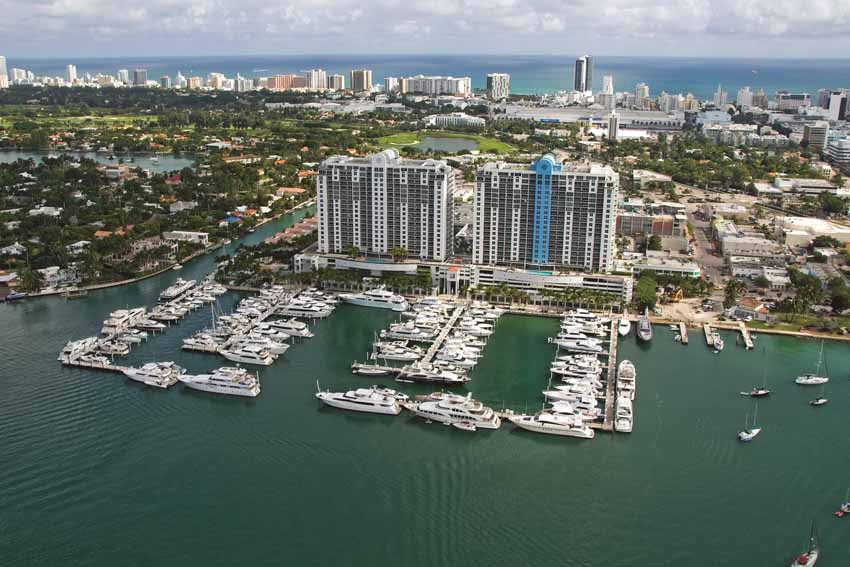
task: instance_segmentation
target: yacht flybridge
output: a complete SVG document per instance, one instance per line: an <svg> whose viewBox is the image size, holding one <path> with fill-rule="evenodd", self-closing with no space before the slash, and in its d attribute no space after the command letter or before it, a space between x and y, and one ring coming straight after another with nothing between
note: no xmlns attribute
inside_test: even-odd
<svg viewBox="0 0 850 567"><path fill-rule="evenodd" d="M190 375L182 374L177 378L186 386L196 390L214 393L247 397L257 397L260 392L259 376L250 374L245 368L231 367L222 367L209 374Z"/></svg>
<svg viewBox="0 0 850 567"><path fill-rule="evenodd" d="M483 405L480 401L472 399L471 393L465 396L442 392L437 392L430 395L418 397L415 402L407 402L403 404L404 408L427 420L435 421L450 425L460 422L470 424L475 428L498 429L502 421L492 409Z"/></svg>
<svg viewBox="0 0 850 567"><path fill-rule="evenodd" d="M153 362L144 364L141 368L128 367L121 371L129 378L147 385L162 388L167 388L176 383L185 370L177 365L173 362Z"/></svg>
<svg viewBox="0 0 850 567"><path fill-rule="evenodd" d="M407 396L398 393L394 390L374 386L341 392L320 391L318 381L316 397L326 405L337 408L355 411L391 415L399 415L402 409L400 402L407 400Z"/></svg>

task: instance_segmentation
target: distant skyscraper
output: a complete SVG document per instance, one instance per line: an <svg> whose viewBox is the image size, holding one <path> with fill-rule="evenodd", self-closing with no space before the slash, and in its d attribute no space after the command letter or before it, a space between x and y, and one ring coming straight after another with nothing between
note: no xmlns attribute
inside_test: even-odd
<svg viewBox="0 0 850 567"><path fill-rule="evenodd" d="M222 90L226 79L225 75L221 73L216 72L212 73L209 73L207 79L207 86L212 89L217 90Z"/></svg>
<svg viewBox="0 0 850 567"><path fill-rule="evenodd" d="M164 89L170 89L172 85L171 82L171 78L167 75L165 75L160 78L160 87Z"/></svg>
<svg viewBox="0 0 850 567"><path fill-rule="evenodd" d="M649 87L646 83L640 82L635 87L635 96L638 101L650 97L650 92Z"/></svg>
<svg viewBox="0 0 850 567"><path fill-rule="evenodd" d="M133 86L146 86L148 78L147 77L147 69L138 68L134 70L133 75Z"/></svg>
<svg viewBox="0 0 850 567"><path fill-rule="evenodd" d="M327 88L334 91L344 90L345 86L345 80L344 75L340 74L333 74L327 76Z"/></svg>
<svg viewBox="0 0 850 567"><path fill-rule="evenodd" d="M7 68L6 64L6 60L4 56L0 56L0 89L5 89L9 87L9 82Z"/></svg>
<svg viewBox="0 0 850 567"><path fill-rule="evenodd" d="M604 75L603 78L603 83L602 92L603 94L612 95L614 94L614 81L612 75Z"/></svg>
<svg viewBox="0 0 850 567"><path fill-rule="evenodd" d="M322 69L313 69L308 71L305 76L306 88L316 90L327 88L327 73Z"/></svg>
<svg viewBox="0 0 850 567"><path fill-rule="evenodd" d="M66 67L66 81L69 83L73 83L77 78L77 71L76 66L72 64L68 64Z"/></svg>
<svg viewBox="0 0 850 567"><path fill-rule="evenodd" d="M830 90L826 89L819 89L817 97L817 106L821 108L828 108L829 104Z"/></svg>
<svg viewBox="0 0 850 567"><path fill-rule="evenodd" d="M122 83L127 84L129 83L129 71L126 69L120 69L119 68L117 78L118 76L118 81Z"/></svg>
<svg viewBox="0 0 850 567"><path fill-rule="evenodd" d="M367 92L371 91L372 85L372 71L368 69L353 69L350 73L350 79L351 89L355 92Z"/></svg>
<svg viewBox="0 0 850 567"><path fill-rule="evenodd" d="M608 122L608 139L614 141L618 140L619 132L619 117L616 112L617 111L612 111L609 117Z"/></svg>
<svg viewBox="0 0 850 567"><path fill-rule="evenodd" d="M178 71L175 78L175 87L181 89L186 88L186 83L187 83L186 79L179 70Z"/></svg>
<svg viewBox="0 0 850 567"><path fill-rule="evenodd" d="M26 81L27 75L26 71L24 69L16 68L11 68L11 83L18 84Z"/></svg>
<svg viewBox="0 0 850 567"><path fill-rule="evenodd" d="M764 90L760 88L753 96L752 105L759 108L766 109L768 108L768 98Z"/></svg>
<svg viewBox="0 0 850 567"><path fill-rule="evenodd" d="M503 73L492 73L487 75L486 84L487 96L492 100L502 100L508 98L510 91L510 75Z"/></svg>
<svg viewBox="0 0 850 567"><path fill-rule="evenodd" d="M751 91L749 86L745 86L737 92L736 101L736 105L740 107L748 107L752 106L753 93Z"/></svg>
<svg viewBox="0 0 850 567"><path fill-rule="evenodd" d="M578 58L575 63L574 84L574 90L581 92L584 92L592 90L593 61L591 56L585 55Z"/></svg>
<svg viewBox="0 0 850 567"><path fill-rule="evenodd" d="M727 102L727 92L722 90L722 85L718 85L717 91L714 93L713 102L714 106L717 108L724 106Z"/></svg>
<svg viewBox="0 0 850 567"><path fill-rule="evenodd" d="M841 90L837 91L831 91L828 104L829 118L832 121L844 120L846 118L848 102L848 92L845 90Z"/></svg>
<svg viewBox="0 0 850 567"><path fill-rule="evenodd" d="M400 82L399 78L395 77L385 77L384 82L384 89L385 93L398 93L400 90Z"/></svg>

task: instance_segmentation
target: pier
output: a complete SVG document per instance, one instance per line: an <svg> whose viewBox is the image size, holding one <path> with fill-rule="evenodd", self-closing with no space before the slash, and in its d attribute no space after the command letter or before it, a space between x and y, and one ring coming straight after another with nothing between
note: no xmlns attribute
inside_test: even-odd
<svg viewBox="0 0 850 567"><path fill-rule="evenodd" d="M71 359L63 360L62 364L66 366L91 369L113 372L122 373L128 367L111 364L103 364L84 361L79 358L73 358Z"/></svg>
<svg viewBox="0 0 850 567"><path fill-rule="evenodd" d="M746 349L751 350L754 348L754 344L748 328L746 326L744 322L739 321L738 326Z"/></svg>
<svg viewBox="0 0 850 567"><path fill-rule="evenodd" d="M465 311L467 307L467 303L462 303L456 307L446 324L432 344L430 346L421 360L421 362L428 364L432 362L433 358L442 346L451 331L454 327L458 320Z"/></svg>
<svg viewBox="0 0 850 567"><path fill-rule="evenodd" d="M617 352L617 343L618 339L617 324L616 320L612 319L611 323L609 348L608 357L608 365L606 385L605 407L603 423L599 426L598 422L589 425L592 427L595 425L605 431L613 432L616 390L615 392L616 380Z"/></svg>
<svg viewBox="0 0 850 567"><path fill-rule="evenodd" d="M688 334L687 327L685 323L680 321L679 324L679 333L681 338L680 342L684 345L688 345Z"/></svg>
<svg viewBox="0 0 850 567"><path fill-rule="evenodd" d="M714 347L713 336L714 333L710 324L708 323L704 323L703 328L705 336L706 343L708 347Z"/></svg>

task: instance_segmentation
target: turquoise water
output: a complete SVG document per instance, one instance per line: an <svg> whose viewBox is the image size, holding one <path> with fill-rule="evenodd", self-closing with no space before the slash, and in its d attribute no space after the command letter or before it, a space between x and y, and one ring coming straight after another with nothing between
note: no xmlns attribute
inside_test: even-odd
<svg viewBox="0 0 850 567"><path fill-rule="evenodd" d="M179 170L185 167L195 167L195 159L190 156L178 156L171 154L156 155L158 162L150 161L151 154L117 154L113 160L108 159L110 154L91 152L73 152L66 154L76 158L83 157L94 160L103 164L118 164L120 157L124 159L126 164L132 167L140 167L156 173ZM45 157L58 155L63 152L38 152L19 150L2 150L0 154L0 163L10 163L20 159L32 159L37 162ZM129 161L130 157L135 157L134 163Z"/></svg>
<svg viewBox="0 0 850 567"><path fill-rule="evenodd" d="M848 346L826 344L825 353L833 380L826 391L832 402L816 410L806 403L818 392L793 385L794 376L815 366L819 343L759 336L756 351L746 352L728 332L724 352L712 355L696 332L687 348L674 342L672 331L658 327L650 345L637 345L631 337L621 344L621 355L634 361L638 371L635 433L627 435L600 434L592 441L546 437L512 429L469 433L413 419L348 413L319 406L313 396L316 381L331 389L370 384L376 379L351 376L347 366L366 353L374 334L397 317L394 313L345 305L315 327L316 337L296 344L272 367L261 371L263 394L252 400L224 398L175 387L165 392L146 388L117 375L62 368L55 359L65 341L96 333L110 309L153 303L159 291L178 277L200 277L213 266L207 255L176 271L129 286L92 293L78 302L51 298L0 306L0 556L7 565L117 566L348 565L482 565L654 566L783 565L804 545L812 518L817 519L824 550L820 567L850 565L846 523L831 516L850 482L850 443L846 431L850 394ZM468 389L495 407L538 409L553 350L545 341L557 328L557 320L507 315L500 322ZM209 324L210 314L201 310L134 351L128 361L173 360L196 372L225 364L222 358L179 351L180 339ZM737 393L761 382L763 363L773 395L759 404L760 437L751 445L739 445L734 438L754 404ZM246 239L256 243L295 218L262 227ZM240 296L227 294L222 305L228 310ZM398 388L413 394L429 390L404 384Z"/></svg>
<svg viewBox="0 0 850 567"><path fill-rule="evenodd" d="M573 88L573 65L578 54L563 53L558 55L419 55L401 54L301 55L293 56L277 55L144 57L32 59L8 57L7 66L30 69L37 74L64 75L66 63L74 62L80 74L101 72L115 75L119 69L147 68L149 78L166 74L174 77L179 70L186 76L221 72L232 78L238 73L245 77L266 76L282 73L301 73L304 69L323 68L329 73L341 73L347 76L351 69L365 67L373 70L373 82L382 83L385 76L437 75L470 76L475 88L484 88L487 73L502 72L511 74L511 92L524 94L553 92ZM732 99L739 88L748 85L755 91L762 87L769 96L781 89L814 94L821 88L839 88L850 84L850 59L782 59L667 57L598 56L594 58L594 90L601 89L603 74L613 74L616 91L632 91L638 82L647 82L654 97L664 90L671 93L692 93L703 100L710 99L718 84L722 84Z"/></svg>

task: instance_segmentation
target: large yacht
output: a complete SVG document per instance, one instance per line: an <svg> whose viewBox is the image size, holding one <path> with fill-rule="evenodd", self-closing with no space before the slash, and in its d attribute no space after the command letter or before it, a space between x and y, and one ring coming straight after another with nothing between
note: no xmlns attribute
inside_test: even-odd
<svg viewBox="0 0 850 567"><path fill-rule="evenodd" d="M307 325L307 324L291 317L290 319L274 320L268 321L265 323L271 327L279 329L294 337L310 338L314 336Z"/></svg>
<svg viewBox="0 0 850 567"><path fill-rule="evenodd" d="M646 308L644 314L639 318L638 322L637 335L640 340L646 342L650 341L652 338L652 328L651 323L649 319L648 308Z"/></svg>
<svg viewBox="0 0 850 567"><path fill-rule="evenodd" d="M501 420L491 408L485 406L479 401L471 398L471 393L466 396L438 392L412 402L405 403L404 407L422 418L447 424L452 424L456 422L467 422L475 428L497 429L501 424Z"/></svg>
<svg viewBox="0 0 850 567"><path fill-rule="evenodd" d="M250 344L236 345L220 351L221 355L234 362L266 366L270 365L274 362L275 358L269 351L258 345Z"/></svg>
<svg viewBox="0 0 850 567"><path fill-rule="evenodd" d="M274 355L280 355L285 353L290 346L289 344L268 338L264 336L253 333L239 337L233 341L236 346L257 346L267 350Z"/></svg>
<svg viewBox="0 0 850 567"><path fill-rule="evenodd" d="M160 293L159 298L160 302L165 302L173 300L181 296L194 287L197 281L193 280L183 280L182 278L178 278L175 283L164 290Z"/></svg>
<svg viewBox="0 0 850 567"><path fill-rule="evenodd" d="M423 356L424 352L421 347L413 346L409 346L406 341L396 341L392 342L375 342L375 351L372 358L376 359L380 359L410 362L417 361Z"/></svg>
<svg viewBox="0 0 850 567"><path fill-rule="evenodd" d="M615 422L614 424L615 430L619 432L631 432L633 424L633 409L632 400L626 396L617 397L616 404Z"/></svg>
<svg viewBox="0 0 850 567"><path fill-rule="evenodd" d="M426 331L417 327L412 321L407 321L409 322L392 324L388 330L381 331L380 336L383 339L414 340L412 341L432 341L437 335L436 331L430 330Z"/></svg>
<svg viewBox="0 0 850 567"><path fill-rule="evenodd" d="M596 339L572 340L563 340L552 339L553 344L554 343L560 348L573 352L581 353L598 354L605 352L600 341Z"/></svg>
<svg viewBox="0 0 850 567"><path fill-rule="evenodd" d="M182 374L178 378L181 382L190 388L207 392L248 397L256 397L260 392L260 385L258 376L250 374L246 369L234 367L222 367L209 374L190 375Z"/></svg>
<svg viewBox="0 0 850 567"><path fill-rule="evenodd" d="M398 380L425 383L436 383L448 385L462 384L470 380L468 377L462 374L443 369L436 366L417 363L414 363L401 369Z"/></svg>
<svg viewBox="0 0 850 567"><path fill-rule="evenodd" d="M382 286L377 288L368 290L361 293L353 294L341 294L340 298L349 303L360 306L389 309L400 312L407 311L409 307L408 303L404 297L388 291Z"/></svg>
<svg viewBox="0 0 850 567"><path fill-rule="evenodd" d="M361 388L344 392L318 391L315 396L328 406L356 411L393 415L401 414L401 406L399 402L408 399L403 394L399 394L393 390L373 386L369 388Z"/></svg>
<svg viewBox="0 0 850 567"><path fill-rule="evenodd" d="M141 368L127 367L121 371L129 378L143 383L147 385L162 388L167 388L176 383L179 378L186 370L178 366L173 362L153 362L144 364Z"/></svg>
<svg viewBox="0 0 850 567"><path fill-rule="evenodd" d="M619 364L617 370L617 379L616 386L620 396L627 396L630 400L634 400L636 385L636 370L632 362L628 360L622 360Z"/></svg>
<svg viewBox="0 0 850 567"><path fill-rule="evenodd" d="M96 337L90 337L76 341L69 341L63 349L58 358L59 362L68 363L74 361L82 356L90 353L98 346L100 339Z"/></svg>
<svg viewBox="0 0 850 567"><path fill-rule="evenodd" d="M333 308L324 303L320 303L304 300L296 299L278 310L277 313L284 316L293 317L299 317L313 319L324 318L329 316L332 312Z"/></svg>
<svg viewBox="0 0 850 567"><path fill-rule="evenodd" d="M533 432L590 439L594 438L595 432L583 420L580 416L560 413L543 411L535 415L516 415L508 418L512 423L519 427Z"/></svg>
<svg viewBox="0 0 850 567"><path fill-rule="evenodd" d="M628 335L631 329L631 323L626 312L624 312L618 323L618 332L620 336L624 337Z"/></svg>
<svg viewBox="0 0 850 567"><path fill-rule="evenodd" d="M142 307L138 308L117 310L109 314L111 316L105 320L102 328L101 333L108 336L122 332L134 326L145 319L145 308Z"/></svg>

